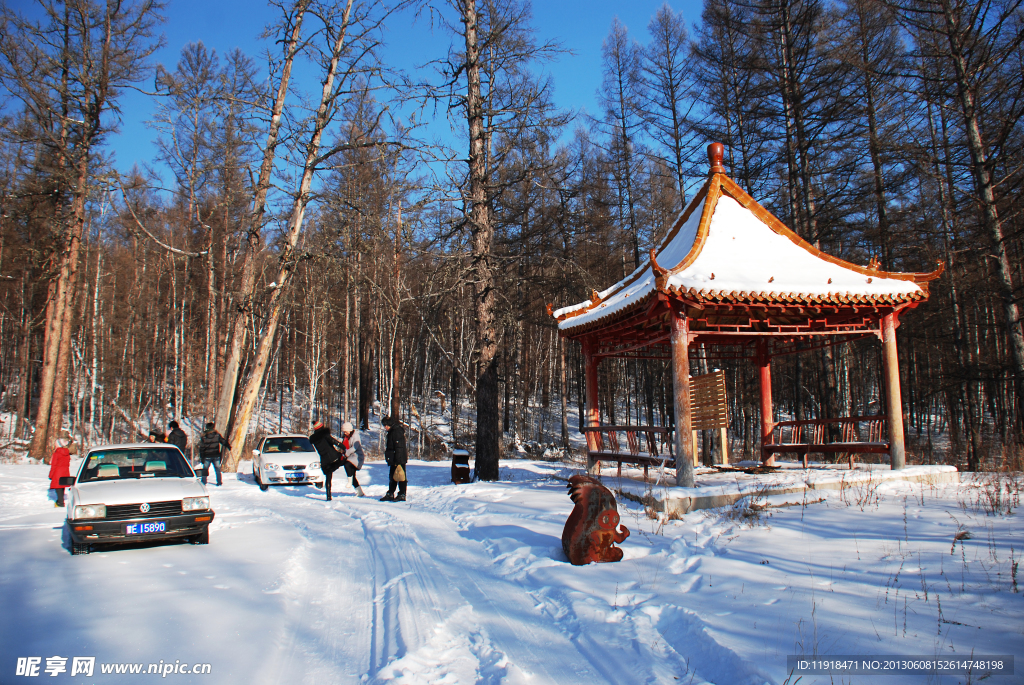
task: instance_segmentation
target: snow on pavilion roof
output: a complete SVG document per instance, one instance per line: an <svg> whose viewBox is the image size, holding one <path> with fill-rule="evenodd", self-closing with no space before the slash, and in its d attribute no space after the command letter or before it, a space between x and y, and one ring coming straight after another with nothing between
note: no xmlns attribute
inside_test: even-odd
<svg viewBox="0 0 1024 685"><path fill-rule="evenodd" d="M650 257L626 278L582 303L551 312L562 331L591 328L635 310L659 291L699 303L846 304L872 304L895 305L928 299L927 282L940 276L942 264L932 273L895 273L879 271L874 263L865 268L828 255L806 242L749 196L737 184L722 173L713 173Z"/></svg>

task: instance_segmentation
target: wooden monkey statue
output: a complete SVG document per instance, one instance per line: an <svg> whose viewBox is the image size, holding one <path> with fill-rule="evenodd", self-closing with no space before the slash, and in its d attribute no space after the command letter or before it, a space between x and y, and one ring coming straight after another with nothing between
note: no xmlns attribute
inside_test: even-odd
<svg viewBox="0 0 1024 685"><path fill-rule="evenodd" d="M623 542L630 534L625 525L616 530L620 520L615 499L611 491L594 478L586 475L575 475L570 478L568 484L569 495L575 505L566 522L562 536L562 548L573 565L583 565L593 562L611 562L621 560L624 552L613 544Z"/></svg>

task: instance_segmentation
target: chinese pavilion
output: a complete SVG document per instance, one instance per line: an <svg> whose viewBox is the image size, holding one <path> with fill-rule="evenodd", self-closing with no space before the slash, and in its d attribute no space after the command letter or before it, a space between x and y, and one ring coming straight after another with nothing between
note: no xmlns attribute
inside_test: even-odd
<svg viewBox="0 0 1024 685"><path fill-rule="evenodd" d="M552 311L562 336L581 342L585 363L585 430L588 438L588 466L593 472L603 459L638 463L659 462L656 433L675 433L668 444L675 459L677 485L693 487L695 447L692 435L689 358L695 342L731 351L754 362L760 374L761 460L770 466L779 452L806 454L810 452L856 453L867 452L888 453L893 470L905 466L902 410L895 330L901 313L928 300L928 282L942 274L942 263L931 273L900 273L881 271L876 260L863 267L826 254L802 239L724 174L722 144L708 145L710 172L706 182L643 263L627 277L584 302ZM882 341L884 374L884 415L776 422L772 421L771 362L774 356L827 346L874 334ZM659 358L671 360L675 429L649 427L600 427L596 371L602 358L622 358ZM618 453L617 433L627 432L630 453ZM872 435L860 435L854 425L865 422L878 428ZM828 442L824 430L829 423L833 436L841 426L841 440ZM646 452L640 453L638 434L649 438ZM781 437L788 426L791 440ZM611 441L610 451L602 434Z"/></svg>

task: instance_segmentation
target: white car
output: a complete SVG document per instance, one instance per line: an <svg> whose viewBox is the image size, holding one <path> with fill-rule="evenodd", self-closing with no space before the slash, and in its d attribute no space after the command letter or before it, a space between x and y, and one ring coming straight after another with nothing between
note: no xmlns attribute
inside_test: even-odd
<svg viewBox="0 0 1024 685"><path fill-rule="evenodd" d="M274 434L264 438L259 447L253 450L253 475L256 482L264 492L272 485L288 485L311 484L318 488L323 488L324 475L320 469L320 458L307 436L296 434Z"/></svg>
<svg viewBox="0 0 1024 685"><path fill-rule="evenodd" d="M168 444L139 443L133 444L99 446L91 449L85 456L76 476L61 478L61 484L71 486L67 509L67 522L72 540L71 554L87 554L94 543L121 543L134 541L186 537L194 544L209 544L209 524L215 517L208 492L178 448Z"/></svg>

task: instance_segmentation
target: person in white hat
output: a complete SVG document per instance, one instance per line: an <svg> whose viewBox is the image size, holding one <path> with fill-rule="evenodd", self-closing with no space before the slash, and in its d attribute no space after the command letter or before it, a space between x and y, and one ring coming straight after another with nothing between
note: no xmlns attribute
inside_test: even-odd
<svg viewBox="0 0 1024 685"><path fill-rule="evenodd" d="M360 497L366 496L357 479L356 473L363 465L365 457L358 432L350 422L345 422L342 427L342 446L344 450L344 460L343 465L356 493Z"/></svg>

